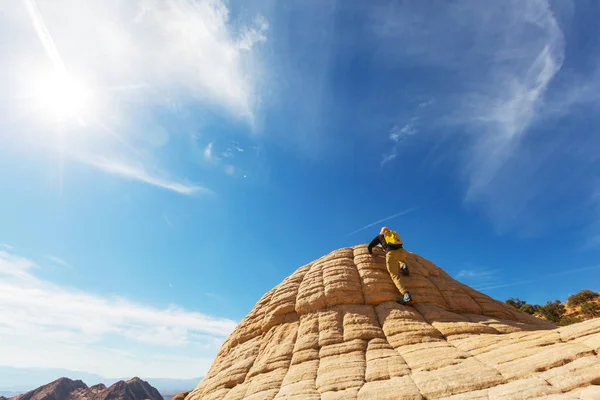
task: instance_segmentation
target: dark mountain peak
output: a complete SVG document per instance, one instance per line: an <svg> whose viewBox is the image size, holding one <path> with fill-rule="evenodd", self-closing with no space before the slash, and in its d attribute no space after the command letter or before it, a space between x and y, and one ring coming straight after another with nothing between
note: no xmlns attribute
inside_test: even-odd
<svg viewBox="0 0 600 400"><path fill-rule="evenodd" d="M80 390L87 390L88 388L84 382L80 380L73 380L64 377L56 380L46 385L40 387L34 390L19 396L15 399L22 400L61 400L68 399L73 392Z"/></svg>
<svg viewBox="0 0 600 400"><path fill-rule="evenodd" d="M159 400L163 400L163 398L159 392L147 382L137 377L131 379L126 381L120 381L109 387L105 392L104 400L119 400L123 399L132 400L142 399Z"/></svg>
<svg viewBox="0 0 600 400"><path fill-rule="evenodd" d="M90 386L90 390L95 391L101 391L106 390L107 387L102 383L100 383L98 384L91 387Z"/></svg>
<svg viewBox="0 0 600 400"><path fill-rule="evenodd" d="M81 380L74 380L64 377L62 377L50 383L49 385L54 385L58 387L72 387L80 389L81 388L86 389L89 387Z"/></svg>

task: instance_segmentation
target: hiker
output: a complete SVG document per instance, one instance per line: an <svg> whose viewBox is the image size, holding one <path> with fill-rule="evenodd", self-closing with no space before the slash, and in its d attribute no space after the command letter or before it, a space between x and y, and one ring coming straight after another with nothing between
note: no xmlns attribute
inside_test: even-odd
<svg viewBox="0 0 600 400"><path fill-rule="evenodd" d="M401 282L399 274L400 272L405 276L409 275L408 266L404 263L407 253L404 249L402 240L396 232L386 227L383 227L378 235L372 240L368 246L368 252L372 255L372 248L380 244L386 252L386 267L394 283L404 298L397 303L406 304L412 301L410 293L406 291Z"/></svg>

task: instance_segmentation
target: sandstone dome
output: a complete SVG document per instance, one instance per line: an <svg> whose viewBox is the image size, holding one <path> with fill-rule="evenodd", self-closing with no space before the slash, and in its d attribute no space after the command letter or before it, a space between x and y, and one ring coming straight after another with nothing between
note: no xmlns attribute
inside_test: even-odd
<svg viewBox="0 0 600 400"><path fill-rule="evenodd" d="M404 306L394 302L401 297L388 275L382 250L376 248L374 258L368 254L366 244L335 251L299 269L263 296L223 344L206 376L185 400L292 399L296 400L407 399L488 400L503 399L600 399L600 319L560 328L493 299L451 278L446 272L427 260L410 252L406 261L412 274L404 280L413 297L413 306Z"/></svg>

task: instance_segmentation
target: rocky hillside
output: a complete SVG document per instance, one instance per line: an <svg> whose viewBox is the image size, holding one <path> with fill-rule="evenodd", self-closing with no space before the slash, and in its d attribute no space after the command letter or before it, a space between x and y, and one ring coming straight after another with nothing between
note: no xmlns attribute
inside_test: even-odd
<svg viewBox="0 0 600 400"><path fill-rule="evenodd" d="M370 256L365 245L335 251L299 269L263 296L224 343L206 376L185 400L294 399L298 400L375 399L379 400L424 399L464 400L521 399L600 399L600 319L561 328L491 298L453 279L443 270L414 253L406 259L412 275L403 279L415 299L411 307L394 302L400 297L387 272L382 251Z"/></svg>
<svg viewBox="0 0 600 400"><path fill-rule="evenodd" d="M80 380L73 380L66 378L61 378L57 380L27 393L14 397L13 400L55 400L72 399L71 395L88 389L87 385Z"/></svg>
<svg viewBox="0 0 600 400"><path fill-rule="evenodd" d="M509 298L506 303L522 311L543 319L550 321L560 326L565 326L600 317L600 294L586 289L568 297L567 302L563 303L558 300L548 301L545 305L529 304L525 301L518 298Z"/></svg>
<svg viewBox="0 0 600 400"><path fill-rule="evenodd" d="M138 378L134 378L127 381L120 381L107 388L104 384L100 384L90 387L80 380L73 380L66 378L61 378L55 381L24 394L12 398L9 400L147 400L164 400L159 392L148 383Z"/></svg>

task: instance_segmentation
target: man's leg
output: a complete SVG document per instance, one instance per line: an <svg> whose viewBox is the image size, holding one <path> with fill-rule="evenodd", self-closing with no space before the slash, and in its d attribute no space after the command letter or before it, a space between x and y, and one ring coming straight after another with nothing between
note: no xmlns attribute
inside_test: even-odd
<svg viewBox="0 0 600 400"><path fill-rule="evenodd" d="M394 283L402 295L405 293L405 289L401 282L399 274L400 262L400 258L405 258L406 255L401 253L401 250L392 250L386 253L386 266L391 277Z"/></svg>
<svg viewBox="0 0 600 400"><path fill-rule="evenodd" d="M399 264L400 264L400 271L403 275L408 276L409 274L408 267L405 262L405 260L407 256L407 252L403 248L396 251L398 251L398 256L397 256Z"/></svg>

